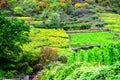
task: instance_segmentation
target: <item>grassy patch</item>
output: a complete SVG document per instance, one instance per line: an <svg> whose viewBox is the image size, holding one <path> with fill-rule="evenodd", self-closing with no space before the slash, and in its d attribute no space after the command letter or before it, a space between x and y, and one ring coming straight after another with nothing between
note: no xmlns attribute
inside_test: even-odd
<svg viewBox="0 0 120 80"><path fill-rule="evenodd" d="M76 47L84 45L89 45L98 44L102 44L106 42L111 41L109 40L114 38L118 37L113 34L108 32L93 32L91 33L85 33L75 34L71 34L72 42L73 43L71 43L73 47L75 46Z"/></svg>

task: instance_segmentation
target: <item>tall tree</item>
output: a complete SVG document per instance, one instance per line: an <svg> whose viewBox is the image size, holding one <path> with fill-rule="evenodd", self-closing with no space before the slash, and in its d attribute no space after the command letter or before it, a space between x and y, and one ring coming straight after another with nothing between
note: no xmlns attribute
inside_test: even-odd
<svg viewBox="0 0 120 80"><path fill-rule="evenodd" d="M0 69L1 69L5 70L10 69L15 67L16 60L20 53L22 53L22 48L21 48L23 43L24 43L28 42L28 38L29 26L24 23L23 21L15 19L9 20L8 19L4 17L0 14Z"/></svg>

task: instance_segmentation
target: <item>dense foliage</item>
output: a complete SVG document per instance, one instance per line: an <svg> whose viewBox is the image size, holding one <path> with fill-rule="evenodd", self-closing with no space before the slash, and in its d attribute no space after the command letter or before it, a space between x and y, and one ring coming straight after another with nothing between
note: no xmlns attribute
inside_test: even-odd
<svg viewBox="0 0 120 80"><path fill-rule="evenodd" d="M85 79L86 80L90 79L94 80L98 79L103 80L103 79L107 80L108 79L119 80L120 74L119 76L120 71L119 67L120 67L119 63L120 59L120 49L119 51L120 46L120 42L119 42L115 44L111 43L108 43L100 48L94 47L96 48L91 49L86 51L87 50L79 50L81 51L77 53L73 53L70 57L69 55L68 62L70 64L63 64L59 63L53 64L49 66L46 67L44 71L42 71L41 77L37 80L44 80L44 79L48 80L52 79L52 80L56 79L57 80L61 79L62 80L81 80ZM112 65L110 66L107 65Z"/></svg>
<svg viewBox="0 0 120 80"><path fill-rule="evenodd" d="M116 43L117 44L113 43L104 43L104 46L103 44L100 48L96 47L92 48L94 49L84 50L80 50L79 52L72 54L70 58L68 58L68 63L78 62L93 63L105 65L109 65L113 64L117 61L120 61L120 55L119 57L120 53L118 52L120 52L119 48L120 42Z"/></svg>
<svg viewBox="0 0 120 80"><path fill-rule="evenodd" d="M102 66L101 67L99 66L95 66L93 67L79 63L75 63L70 65L61 65L57 64L55 67L51 67L49 70L49 68L44 71L42 75L42 78L37 79L40 80L55 80L53 79L60 80L58 79L63 80L97 80L95 79L102 80L119 80L120 76L120 67L119 69L120 65L118 61L116 64L106 67Z"/></svg>
<svg viewBox="0 0 120 80"><path fill-rule="evenodd" d="M0 68L4 70L10 69L14 69L15 65L15 64L17 61L17 55L18 57L21 52L22 54L22 48L21 48L23 43L24 43L28 42L28 38L29 26L24 23L24 21L19 20L15 19L9 20L8 19L4 17L0 14L0 42L1 40L0 45Z"/></svg>

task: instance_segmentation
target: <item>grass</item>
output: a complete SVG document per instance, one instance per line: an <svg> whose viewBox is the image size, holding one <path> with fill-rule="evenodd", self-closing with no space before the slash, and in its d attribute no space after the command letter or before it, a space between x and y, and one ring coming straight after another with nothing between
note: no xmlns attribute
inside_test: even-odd
<svg viewBox="0 0 120 80"><path fill-rule="evenodd" d="M84 45L90 45L99 44L103 44L109 41L112 41L109 39L112 39L118 37L113 34L108 32L93 32L91 33L87 33L75 34L71 34L72 42L71 43L73 47L76 47Z"/></svg>
<svg viewBox="0 0 120 80"><path fill-rule="evenodd" d="M40 47L45 46L45 47L49 47L57 49L61 49L68 48L68 36L64 30L60 29L43 29L35 28L31 28L30 32L30 36L31 42L28 43L23 45L24 52L25 51L32 51L30 52L34 51L32 52L38 52L36 53L40 52Z"/></svg>

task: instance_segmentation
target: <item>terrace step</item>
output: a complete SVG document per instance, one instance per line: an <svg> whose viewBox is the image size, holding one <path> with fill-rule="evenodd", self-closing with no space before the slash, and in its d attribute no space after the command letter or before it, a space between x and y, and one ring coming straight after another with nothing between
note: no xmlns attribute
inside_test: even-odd
<svg viewBox="0 0 120 80"><path fill-rule="evenodd" d="M83 33L87 33L98 32L111 31L110 29L106 28L96 28L94 29L90 28L92 29L79 30L67 30L66 33L68 34L72 34Z"/></svg>
<svg viewBox="0 0 120 80"><path fill-rule="evenodd" d="M80 51L80 49L86 50L91 49L95 47L99 47L99 49L101 45L99 44L97 45L87 45L79 47L71 47L71 51L72 50L76 52Z"/></svg>

